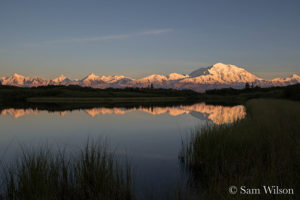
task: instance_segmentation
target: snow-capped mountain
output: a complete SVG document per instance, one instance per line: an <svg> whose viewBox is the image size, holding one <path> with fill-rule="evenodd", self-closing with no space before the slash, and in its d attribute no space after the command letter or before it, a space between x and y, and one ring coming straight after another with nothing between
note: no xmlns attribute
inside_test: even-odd
<svg viewBox="0 0 300 200"><path fill-rule="evenodd" d="M300 82L300 76L295 74L291 75L291 76L284 79L280 78L276 78L271 80L272 84L272 85L279 86L283 86L287 85L296 84Z"/></svg>
<svg viewBox="0 0 300 200"><path fill-rule="evenodd" d="M36 77L32 78L23 76L16 73L15 73L10 76L5 78L6 77L2 77L0 80L0 84L5 85L23 86L26 87L36 86L47 85L47 81L38 77Z"/></svg>
<svg viewBox="0 0 300 200"><path fill-rule="evenodd" d="M78 82L77 84L83 86L88 86L98 88L117 87L122 87L122 85L126 84L133 80L132 78L126 77L122 75L118 76L117 75L111 76L101 76L101 77L92 73L90 74ZM125 85L124 87L126 87Z"/></svg>
<svg viewBox="0 0 300 200"><path fill-rule="evenodd" d="M155 74L140 78L135 79L121 75L107 76L99 76L92 73L81 79L72 80L63 75L51 80L46 80L38 77L32 78L23 76L16 73L8 77L4 77L0 78L0 84L5 85L10 85L28 87L46 85L74 85L87 86L97 88L103 88L112 87L116 88L133 87L148 87L152 85L157 88L192 89L199 92L203 92L208 89L223 88L229 87L238 88L243 88L247 82L261 87L279 86L283 86L300 83L300 76L295 74L284 79L280 78L276 78L271 80L265 80L256 76L242 68L229 64L218 63L205 68L201 68L192 72L188 75L175 73L171 73L168 75L163 75Z"/></svg>
<svg viewBox="0 0 300 200"><path fill-rule="evenodd" d="M29 77L25 77L16 73L13 74L9 77L2 77L0 80L2 85L8 85L23 86L26 80L29 80Z"/></svg>
<svg viewBox="0 0 300 200"><path fill-rule="evenodd" d="M206 68L201 68L192 72L188 77L181 80L175 83L174 86L176 88L180 88L191 89L202 92L208 89L220 88L229 87L240 88L244 87L246 82L251 83L264 80L260 78L242 68L229 64L218 63Z"/></svg>
<svg viewBox="0 0 300 200"><path fill-rule="evenodd" d="M228 65L221 63L217 63L207 68L201 68L197 70L192 72L190 75L190 79L187 79L190 81L202 83L222 83L243 82L253 82L257 80L262 80L262 79L248 72L244 69L238 67L234 65Z"/></svg>
<svg viewBox="0 0 300 200"><path fill-rule="evenodd" d="M167 77L163 75L154 74L138 79L134 80L130 83L132 87L147 87L152 84L156 87L166 88L168 78Z"/></svg>
<svg viewBox="0 0 300 200"><path fill-rule="evenodd" d="M68 85L71 81L70 79L63 75L60 76L54 79L50 80L48 84L51 85Z"/></svg>
<svg viewBox="0 0 300 200"><path fill-rule="evenodd" d="M190 77L188 76L190 75L186 75L175 73L170 73L168 76L168 80L171 81L173 80L174 81L182 79Z"/></svg>
<svg viewBox="0 0 300 200"><path fill-rule="evenodd" d="M82 79L79 83L81 84L79 85L85 86L96 87L100 87L101 84L105 83L105 82L101 80L100 76L96 75L93 73L90 74Z"/></svg>

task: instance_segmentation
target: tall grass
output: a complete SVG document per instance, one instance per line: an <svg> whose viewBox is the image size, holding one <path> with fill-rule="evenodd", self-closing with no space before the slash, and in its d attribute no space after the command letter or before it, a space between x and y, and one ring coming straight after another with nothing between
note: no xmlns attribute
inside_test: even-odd
<svg viewBox="0 0 300 200"><path fill-rule="evenodd" d="M246 118L231 125L211 126L207 126L194 132L186 143L183 143L182 149L180 155L181 164L189 175L189 185L201 196L205 199L295 199L299 197L300 175L300 103L286 100L270 100L256 99L248 101L246 105L248 114ZM262 186L278 186L282 188L293 188L295 195L244 195L240 194L234 195L229 194L228 189L230 185L241 186L245 186L248 188L262 188Z"/></svg>
<svg viewBox="0 0 300 200"><path fill-rule="evenodd" d="M124 165L120 164L113 153L110 152L108 146L103 144L88 142L85 147L80 152L80 156L76 157L66 153L65 151L59 151L55 153L45 146L36 151L32 151L24 150L22 156L18 160L2 172L2 197L0 199L15 200L27 199L34 200L58 200L62 199L67 200L76 199L107 200L105 199L116 200L127 200L134 199L132 188L132 177L130 167L128 163Z"/></svg>

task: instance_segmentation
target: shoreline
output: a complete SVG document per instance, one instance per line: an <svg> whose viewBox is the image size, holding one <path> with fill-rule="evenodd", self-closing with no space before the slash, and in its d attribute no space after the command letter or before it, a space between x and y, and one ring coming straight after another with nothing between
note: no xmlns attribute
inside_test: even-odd
<svg viewBox="0 0 300 200"><path fill-rule="evenodd" d="M119 103L126 102L124 103L149 102L169 102L184 101L189 100L185 97L133 97L135 98L129 97L106 97L102 98L96 97L93 98L89 97L31 97L33 98L28 98L27 97L26 102L31 103Z"/></svg>

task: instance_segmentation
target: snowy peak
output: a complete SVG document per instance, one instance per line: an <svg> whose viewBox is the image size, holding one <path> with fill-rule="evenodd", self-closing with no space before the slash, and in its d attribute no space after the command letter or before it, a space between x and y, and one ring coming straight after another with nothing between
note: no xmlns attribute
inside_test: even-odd
<svg viewBox="0 0 300 200"><path fill-rule="evenodd" d="M49 81L48 84L53 85L68 85L71 81L70 79L63 75L62 75L58 77Z"/></svg>
<svg viewBox="0 0 300 200"><path fill-rule="evenodd" d="M211 68L215 68L220 70L221 69L225 69L225 70L229 68L231 68L242 69L236 66L237 65L227 64L222 63L218 62L220 63L215 63L215 64L211 66Z"/></svg>
<svg viewBox="0 0 300 200"><path fill-rule="evenodd" d="M257 80L261 80L261 78L258 78L258 77L242 68L236 67L238 66L232 65L230 64L226 65L222 63L218 63L214 65L208 70L211 74L215 75L222 80L226 82L226 81L231 82L253 82Z"/></svg>
<svg viewBox="0 0 300 200"><path fill-rule="evenodd" d="M2 85L6 85L19 86L31 86L29 87L34 86L47 85L47 81L41 78L37 77L32 78L28 77L26 77L22 75L15 73L8 77L4 77L0 79Z"/></svg>
<svg viewBox="0 0 300 200"><path fill-rule="evenodd" d="M197 70L192 72L190 75L191 78L194 78L199 81L205 83L213 83L211 82L221 83L244 82L253 82L257 80L262 80L262 79L249 72L242 68L229 64L218 63L206 68L201 68Z"/></svg>
<svg viewBox="0 0 300 200"><path fill-rule="evenodd" d="M234 65L229 64L217 63L213 65L207 70L211 73L214 74L221 73L226 74L233 73L231 74L235 73L238 73L243 71L247 71Z"/></svg>
<svg viewBox="0 0 300 200"><path fill-rule="evenodd" d="M123 76L124 75L117 76L119 75L114 75L112 76L101 76L100 79L105 82L111 83L119 81L123 79L131 79L131 78Z"/></svg>
<svg viewBox="0 0 300 200"><path fill-rule="evenodd" d="M288 77L283 80L285 83L293 84L300 83L300 76L296 75L298 74L293 74L292 76Z"/></svg>
<svg viewBox="0 0 300 200"><path fill-rule="evenodd" d="M300 76L296 74L294 74L289 78L292 79L300 80Z"/></svg>
<svg viewBox="0 0 300 200"><path fill-rule="evenodd" d="M274 82L288 82L293 81L300 82L300 76L296 74L294 74L290 76L285 78L275 78L270 81Z"/></svg>
<svg viewBox="0 0 300 200"><path fill-rule="evenodd" d="M11 78L20 79L24 79L25 77L19 74L15 73L14 72L11 76Z"/></svg>
<svg viewBox="0 0 300 200"><path fill-rule="evenodd" d="M100 76L96 75L93 73L90 74L81 80L77 82L79 83L76 84L83 86L98 88L102 88L102 84L106 83L105 82L101 80Z"/></svg>
<svg viewBox="0 0 300 200"><path fill-rule="evenodd" d="M60 82L61 82L67 79L67 77L63 75L62 75L58 77L52 80L52 81L57 83Z"/></svg>
<svg viewBox="0 0 300 200"><path fill-rule="evenodd" d="M229 64L217 63L213 65L205 68L201 68L194 71L190 74L190 77L194 77L206 75L212 74L227 73L238 72L244 69L240 68L237 67L237 66Z"/></svg>
<svg viewBox="0 0 300 200"><path fill-rule="evenodd" d="M151 82L149 83L155 82L159 82L166 81L167 79L167 77L163 75L153 74L154 75L150 75L143 78L136 80L139 82Z"/></svg>
<svg viewBox="0 0 300 200"><path fill-rule="evenodd" d="M1 80L1 84L5 85L9 85L20 86L24 85L24 83L28 78L25 77L19 74L15 73L10 76L8 77L3 77Z"/></svg>
<svg viewBox="0 0 300 200"><path fill-rule="evenodd" d="M85 81L96 80L100 78L100 77L94 74L95 73L90 73L90 74L81 80Z"/></svg>
<svg viewBox="0 0 300 200"><path fill-rule="evenodd" d="M104 76L104 75L100 77L101 76L95 75L93 72L86 77L77 83L80 85L84 86L88 86L98 88L114 87L118 87L120 86L117 84L123 85L133 80L131 78L123 76L124 75L117 76L119 75L109 76Z"/></svg>
<svg viewBox="0 0 300 200"><path fill-rule="evenodd" d="M168 80L176 80L183 79L188 77L190 76L186 75L175 73L170 73L168 76Z"/></svg>

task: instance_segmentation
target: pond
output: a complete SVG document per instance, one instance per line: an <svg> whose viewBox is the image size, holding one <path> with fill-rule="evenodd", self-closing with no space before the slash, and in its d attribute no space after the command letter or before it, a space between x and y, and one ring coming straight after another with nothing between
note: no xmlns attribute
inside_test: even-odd
<svg viewBox="0 0 300 200"><path fill-rule="evenodd" d="M88 139L107 140L117 155L124 156L128 158L134 169L136 190L142 193L149 190L172 189L180 179L180 168L178 162L178 154L181 147L181 143L191 132L196 126L203 126L211 123L220 124L231 123L237 120L245 117L246 113L245 107L241 105L232 106L210 105L203 103L197 103L192 105L160 106L152 106L148 107L142 106L124 107L120 106L116 107L96 107L84 109L64 110L54 111L50 109L14 108L9 108L0 110L0 156L2 163L8 163L19 155L23 147L32 147L47 143L52 148L65 148L72 151L76 151L86 143Z"/></svg>

